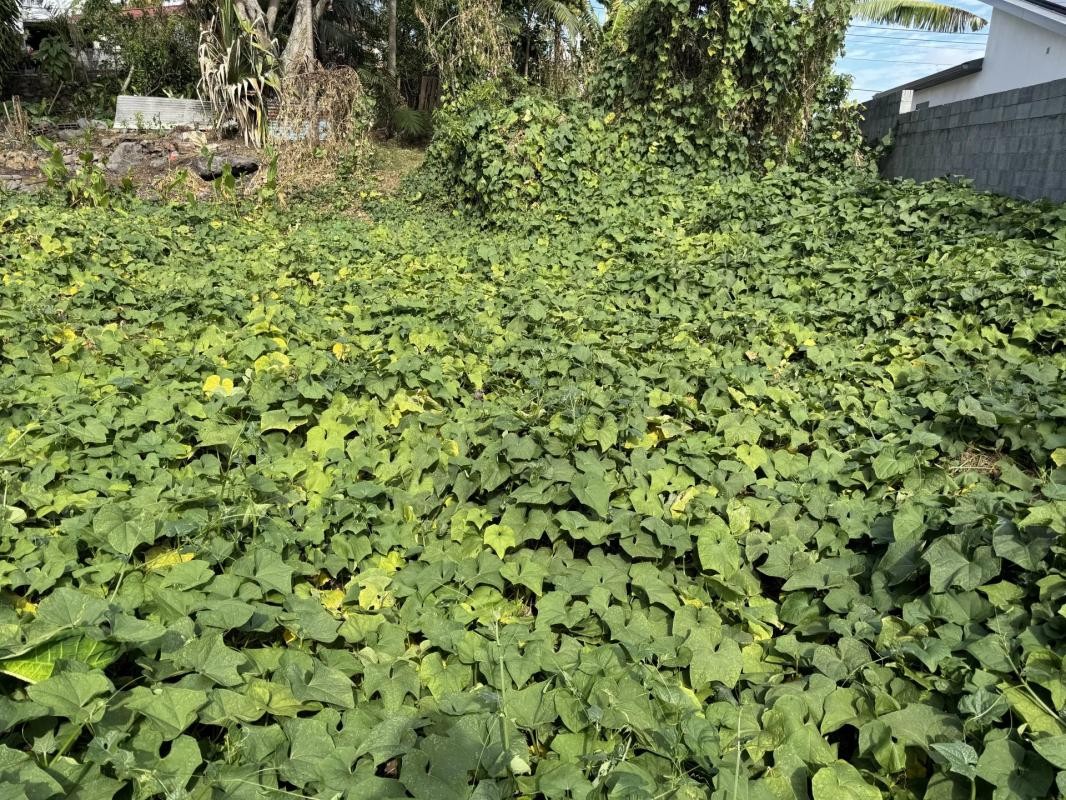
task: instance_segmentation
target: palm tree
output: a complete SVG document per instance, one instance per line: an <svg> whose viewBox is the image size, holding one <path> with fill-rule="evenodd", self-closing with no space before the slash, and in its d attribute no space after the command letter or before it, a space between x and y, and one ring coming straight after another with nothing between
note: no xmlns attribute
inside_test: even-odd
<svg viewBox="0 0 1066 800"><path fill-rule="evenodd" d="M17 28L19 17L19 3L15 0L0 0L0 83L8 70L14 67L20 57L22 38Z"/></svg>
<svg viewBox="0 0 1066 800"><path fill-rule="evenodd" d="M978 15L961 8L942 3L925 0L854 0L851 11L852 18L882 24L897 25L918 30L946 33L956 33L979 30L987 24L987 20Z"/></svg>

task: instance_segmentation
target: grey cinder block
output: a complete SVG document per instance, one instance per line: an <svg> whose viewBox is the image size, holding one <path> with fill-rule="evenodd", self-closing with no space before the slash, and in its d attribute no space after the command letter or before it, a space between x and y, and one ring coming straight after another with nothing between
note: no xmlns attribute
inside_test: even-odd
<svg viewBox="0 0 1066 800"><path fill-rule="evenodd" d="M870 104L863 126L864 134L895 129L895 146L882 171L886 177L903 177L920 180L952 174L972 177L977 188L1029 198L1047 196L1066 200L1066 83L1066 79L914 111L898 115L898 96L895 106L883 99Z"/></svg>

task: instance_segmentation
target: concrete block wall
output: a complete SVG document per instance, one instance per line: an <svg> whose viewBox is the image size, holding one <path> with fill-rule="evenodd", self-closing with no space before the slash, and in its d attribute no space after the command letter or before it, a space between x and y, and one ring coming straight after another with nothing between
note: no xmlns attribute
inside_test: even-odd
<svg viewBox="0 0 1066 800"><path fill-rule="evenodd" d="M1066 201L1066 83L1065 79L899 114L891 125L886 120L893 95L888 95L885 104L880 97L868 104L863 130L865 137L870 141L882 139L887 127L894 130L894 143L882 164L884 177L903 177L924 180L947 176L963 176L972 179L976 188L1022 198Z"/></svg>
<svg viewBox="0 0 1066 800"><path fill-rule="evenodd" d="M876 144L894 130L900 114L903 97L903 90L894 92L876 97L867 102L864 107L864 118L861 126L864 139L868 144Z"/></svg>

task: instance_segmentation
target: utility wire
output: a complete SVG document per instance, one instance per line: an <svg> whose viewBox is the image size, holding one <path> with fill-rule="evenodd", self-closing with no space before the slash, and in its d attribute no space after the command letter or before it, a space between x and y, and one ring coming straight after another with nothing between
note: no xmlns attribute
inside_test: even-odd
<svg viewBox="0 0 1066 800"><path fill-rule="evenodd" d="M880 36L875 34L853 33L849 33L847 36L867 38L882 41L889 40L909 44L921 45L939 47L937 43L948 44L961 48L981 48L985 47L985 42L954 41L939 39L912 39L903 37L885 36Z"/></svg>
<svg viewBox="0 0 1066 800"><path fill-rule="evenodd" d="M886 63L919 65L930 66L941 66L948 67L953 65L947 62L929 62L909 60L885 59L851 56L843 55L840 60L845 61L851 60L856 61L862 61Z"/></svg>
<svg viewBox="0 0 1066 800"><path fill-rule="evenodd" d="M893 27L857 24L853 24L848 27L881 31L909 33L919 33L926 32L900 27ZM929 31L938 35L967 36L976 36L987 37L989 32L960 32L956 33L944 32L933 32Z"/></svg>

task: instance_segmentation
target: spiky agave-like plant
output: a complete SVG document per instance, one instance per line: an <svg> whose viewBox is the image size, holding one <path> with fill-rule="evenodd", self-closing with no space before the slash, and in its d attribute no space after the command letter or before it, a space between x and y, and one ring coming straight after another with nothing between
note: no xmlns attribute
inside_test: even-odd
<svg viewBox="0 0 1066 800"><path fill-rule="evenodd" d="M280 92L279 58L277 41L270 38L260 20L250 20L239 14L232 0L221 0L216 14L202 30L198 52L201 75L198 89L201 95L212 107L218 125L230 117L235 121L247 144L260 147L267 142L267 104L269 97Z"/></svg>

